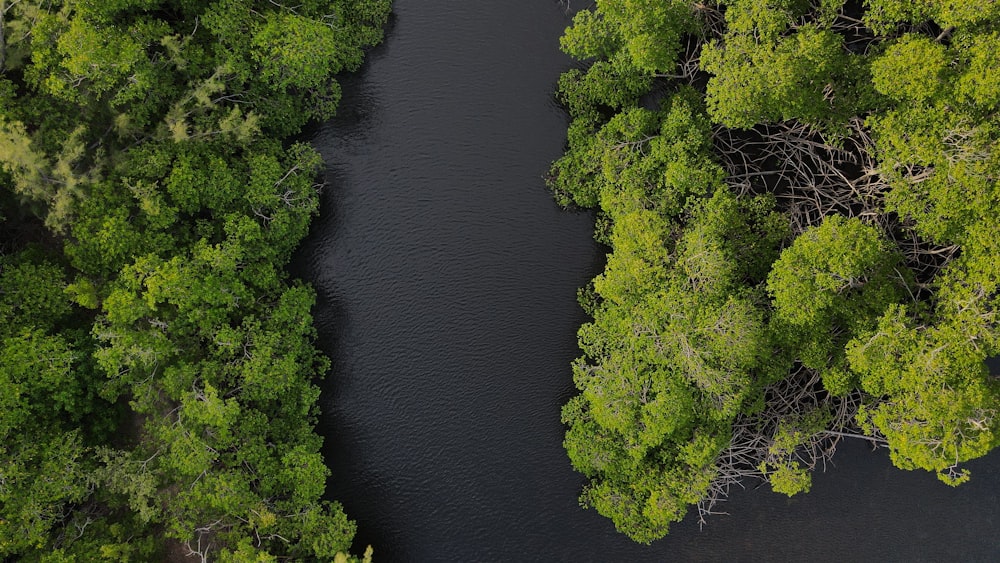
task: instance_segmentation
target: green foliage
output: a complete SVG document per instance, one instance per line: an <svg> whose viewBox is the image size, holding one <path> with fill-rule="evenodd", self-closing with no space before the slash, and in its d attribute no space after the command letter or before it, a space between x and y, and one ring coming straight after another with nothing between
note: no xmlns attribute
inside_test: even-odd
<svg viewBox="0 0 1000 563"><path fill-rule="evenodd" d="M817 370L834 369L834 381L824 381L831 392L845 394L851 387L837 379L844 360L843 346L853 335L871 326L882 313L892 305L901 302L907 294L906 287L911 278L902 262L902 258L876 229L856 219L846 219L841 216L829 216L819 226L806 231L781 253L768 278L768 289L773 297L776 328L787 339L804 365Z"/></svg>
<svg viewBox="0 0 1000 563"><path fill-rule="evenodd" d="M559 82L559 97L574 115L588 116L605 107L615 109L635 106L641 96L649 89L651 82L648 76L628 64L623 59L619 58L612 61L598 61L586 70L572 69L561 76Z"/></svg>
<svg viewBox="0 0 1000 563"><path fill-rule="evenodd" d="M653 0L630 0L620 1L598 0L593 9L580 11L575 16L572 24L561 39L563 50L572 56L582 59L597 57L610 58L615 52L620 52L627 58L629 65L646 72L669 72L676 65L678 54L682 47L681 40L684 35L696 32L698 28L695 10L689 2L684 0L657 1Z"/></svg>
<svg viewBox="0 0 1000 563"><path fill-rule="evenodd" d="M554 166L553 184L571 186L561 174L578 171L572 165L594 157L601 160L575 195L580 203L599 202L611 225L608 240L614 248L604 273L594 280L593 322L580 328L580 346L586 355L574 364L574 381L583 393L563 409L563 419L569 426L565 444L575 468L592 478L580 501L614 520L617 528L637 541L648 542L661 536L703 496L717 471L714 458L728 441L727 425L759 392L773 369L760 289L746 291L742 283L760 286L788 226L772 209L773 201L763 198L740 202L718 185L722 171L705 155L709 148L707 120L679 95L666 111L629 110L616 115L583 149L583 159L571 152ZM682 219L688 223L683 233L676 232Z"/></svg>
<svg viewBox="0 0 1000 563"><path fill-rule="evenodd" d="M335 73L359 68L364 48L379 41L389 7L387 0L307 0L292 6L261 0L23 0L0 7L0 180L26 209L45 221L55 234L24 250L19 239L3 247L0 264L0 482L0 559L67 561L164 559L168 538L212 560L332 560L345 557L355 530L338 504L321 501L328 475L314 428L319 392L314 382L330 365L313 346L312 289L289 280L284 268L318 208L319 155L310 147L287 140L309 120L331 116L340 97Z"/></svg>
<svg viewBox="0 0 1000 563"><path fill-rule="evenodd" d="M632 0L618 1L598 0L592 8L579 11L561 39L562 48L571 55L580 59L594 59L586 69L573 69L563 74L559 83L559 97L574 117L590 120L595 118L597 112L634 108L642 95L648 93L655 77L670 74L675 71L684 48L684 39L701 33L702 24L698 6L684 0Z"/></svg>
<svg viewBox="0 0 1000 563"><path fill-rule="evenodd" d="M995 107L997 102L995 79L985 69L1000 44L995 33L978 35L956 32L954 47L947 48L924 38L907 35L888 48L885 54L873 63L877 89L899 101L895 108L868 120L876 137L883 170L892 188L887 197L888 208L914 220L918 234L941 244L963 243L970 227L992 219L996 211L996 179L1000 171L992 149L998 141ZM910 68L920 68L920 72L910 72Z"/></svg>
<svg viewBox="0 0 1000 563"><path fill-rule="evenodd" d="M0 280L0 295L23 299L21 310L5 311L3 317L7 322L0 345L0 473L3 477L3 485L0 489L0 555L15 554L48 546L50 528L60 525L69 509L87 497L90 489L89 469L92 465L78 427L83 417L94 408L87 388L88 380L74 370L80 370L71 342L61 336L48 334L34 323L40 320L43 327L65 315L66 303L59 303L61 292L41 279L27 277L39 272L53 273L51 266L22 263L18 268L6 268ZM90 419L98 427L98 420Z"/></svg>
<svg viewBox="0 0 1000 563"><path fill-rule="evenodd" d="M975 26L995 22L1000 12L1000 8L993 2L986 0L942 0L914 2L906 0L866 0L865 23L877 34L889 34L900 26L918 24L933 20L943 28Z"/></svg>
<svg viewBox="0 0 1000 563"><path fill-rule="evenodd" d="M13 191L29 203L43 206L47 211L40 212L49 227L61 231L69 221L73 206L81 191L82 184L93 179L91 174L78 172L76 165L82 156L85 130L83 126L66 132L67 136L58 144L58 152L50 157L42 153L22 122L9 120L0 114L0 168L9 173L13 181Z"/></svg>
<svg viewBox="0 0 1000 563"><path fill-rule="evenodd" d="M951 79L946 47L924 36L908 34L889 47L883 55L872 63L872 78L876 89L898 101L903 102L909 101L919 103L934 99L946 88Z"/></svg>
<svg viewBox="0 0 1000 563"><path fill-rule="evenodd" d="M47 330L58 329L59 325L71 313L71 306L63 291L63 270L56 265L44 260L38 261L32 260L30 254L26 252L12 258L0 257L0 317L6 321L0 328L0 335L6 335L20 327L34 327Z"/></svg>
<svg viewBox="0 0 1000 563"><path fill-rule="evenodd" d="M758 123L794 120L832 129L857 110L853 98L845 91L850 84L856 63L842 48L842 38L834 32L815 25L800 26L790 35L784 35L793 18L784 10L763 8L764 4L753 2L737 2L726 10L729 31L722 42L710 42L703 47L701 58L702 68L713 75L707 84L706 101L709 112L714 121L733 128L749 128Z"/></svg>
<svg viewBox="0 0 1000 563"><path fill-rule="evenodd" d="M0 491L0 552L6 555L44 549L49 543L50 528L60 525L65 511L88 496L87 470L83 447L77 432L50 432L43 433L19 434L6 437L0 454L0 470L4 476L4 486Z"/></svg>
<svg viewBox="0 0 1000 563"><path fill-rule="evenodd" d="M336 72L343 68L340 59L344 54L338 47L334 29L317 20L283 12L270 14L266 22L255 34L252 40L252 57L259 67L261 77L278 90L293 88L305 89L319 87L328 77L330 71Z"/></svg>
<svg viewBox="0 0 1000 563"><path fill-rule="evenodd" d="M567 153L552 166L548 182L560 204L599 208L596 238L612 248L605 269L579 297L591 320L578 331L583 356L572 365L578 394L564 408L565 446L574 467L590 479L580 501L612 519L618 529L644 544L663 536L693 503L710 503L740 475L766 478L776 492L792 495L810 489L810 469L836 439L864 434L887 445L898 468L930 470L952 486L970 479L961 464L996 448L1000 386L984 367L985 358L1000 355L996 313L1000 291L999 161L993 149L1000 146L997 3L982 1L913 2L866 0L860 21L843 0L725 0L716 4L665 2L601 2L577 15L561 41L564 51L591 64L562 76L559 93L571 116ZM679 45L700 42L700 53ZM665 81L676 73L686 84ZM813 203L818 214L801 213ZM708 77L690 71L696 64Z"/></svg>
<svg viewBox="0 0 1000 563"><path fill-rule="evenodd" d="M821 408L813 408L802 414L782 419L775 432L768 449L767 460L761 463L759 469L766 477L770 483L773 491L791 496L809 491L812 483L810 472L796 456L797 452L808 443L811 437L825 430L832 418L829 412Z"/></svg>
<svg viewBox="0 0 1000 563"><path fill-rule="evenodd" d="M959 463L984 455L998 444L997 433L996 406L1000 400L1000 386L987 374L984 362L986 355L974 342L961 337L964 327L943 325L923 328L908 318L904 308L891 308L880 321L876 329L862 334L848 345L848 357L853 369L860 374L863 388L870 393L890 396L889 400L862 410L858 420L870 431L875 428L887 438L894 464L905 469L919 468L934 471L944 481L955 486L969 479L968 471L957 469Z"/></svg>
<svg viewBox="0 0 1000 563"><path fill-rule="evenodd" d="M703 114L682 94L672 99L667 109L657 112L638 108L622 111L600 128L583 117L574 122L568 153L553 165L549 183L562 203L604 207L607 212L619 212L619 206L649 208L667 217L676 217L688 206L688 199L710 193L721 181L724 172L704 153L709 144L709 125ZM601 204L602 196L609 201Z"/></svg>

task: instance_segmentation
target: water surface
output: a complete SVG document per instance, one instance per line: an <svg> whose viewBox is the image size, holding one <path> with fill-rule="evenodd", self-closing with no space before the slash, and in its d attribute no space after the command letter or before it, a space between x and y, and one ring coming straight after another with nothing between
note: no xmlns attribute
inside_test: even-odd
<svg viewBox="0 0 1000 563"><path fill-rule="evenodd" d="M386 42L372 52L360 75L345 80L342 114L322 127L313 139L329 165L321 215L297 261L300 273L316 285L320 297L316 315L322 346L334 361L323 398L320 430L326 437L325 457L334 473L329 489L359 524L358 547L374 544L378 561L540 561L999 560L997 458L972 464L974 481L956 491L936 482L931 475L893 470L884 453L870 454L864 443L843 447L835 468L816 476L812 493L791 499L771 493L767 487L736 493L726 508L732 515L715 518L702 532L690 517L653 546L638 546L615 532L609 521L576 504L584 480L572 470L563 449L559 409L573 392L569 362L578 355L574 331L586 320L575 301L576 290L601 270L604 250L592 241L593 216L559 210L545 189L542 175L565 146L566 116L552 98L557 76L573 63L558 51L558 37L569 20L563 6L553 0L499 0L483 2L397 0Z"/></svg>

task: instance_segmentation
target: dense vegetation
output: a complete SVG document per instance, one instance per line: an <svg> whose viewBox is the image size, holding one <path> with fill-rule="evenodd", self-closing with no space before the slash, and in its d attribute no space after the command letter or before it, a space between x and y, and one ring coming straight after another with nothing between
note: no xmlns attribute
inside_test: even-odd
<svg viewBox="0 0 1000 563"><path fill-rule="evenodd" d="M308 121L330 117L340 99L335 73L357 69L365 47L377 43L390 6L381 0L0 0L0 367L0 559L32 561L142 561L194 559L223 561L346 560L355 527L337 504L322 500L328 471L319 452L322 439L314 433L319 391L314 383L329 365L313 346L312 290L283 271L317 207L319 156L310 147L290 140Z"/></svg>
<svg viewBox="0 0 1000 563"><path fill-rule="evenodd" d="M1000 385L983 363L1000 352L997 312L1000 280L1000 149L1000 10L1000 4L986 0L901 1L791 0L597 0L592 8L579 12L561 42L565 51L589 64L562 76L559 95L572 115L568 153L553 165L549 181L560 203L599 208L597 238L612 248L605 270L580 297L593 320L578 333L583 355L572 368L580 394L565 405L566 447L574 467L591 479L580 500L613 520L618 529L641 543L661 537L695 505L703 519L732 486L748 478L768 479L775 491L792 494L810 489L810 470L827 458L841 438L856 437L887 446L896 467L932 471L952 486L971 478L961 463L988 453L1000 440Z"/></svg>

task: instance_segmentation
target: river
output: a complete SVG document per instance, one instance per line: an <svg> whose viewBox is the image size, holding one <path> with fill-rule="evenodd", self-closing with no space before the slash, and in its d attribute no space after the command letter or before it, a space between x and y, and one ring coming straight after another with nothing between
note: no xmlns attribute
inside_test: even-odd
<svg viewBox="0 0 1000 563"><path fill-rule="evenodd" d="M345 79L341 115L315 130L313 140L329 165L321 213L296 261L297 272L317 287L320 345L334 362L324 390L319 431L326 437L324 454L333 472L329 491L359 523L356 551L372 543L378 561L746 561L783 560L841 561L1000 560L997 456L970 464L973 482L955 490L937 482L932 475L892 469L884 450L872 453L864 443L844 444L830 468L814 477L813 492L790 499L763 488L734 492L725 516L714 517L702 531L690 516L665 539L643 547L616 533L608 520L576 504L584 479L573 471L561 446L560 406L573 394L569 362L578 355L574 331L586 320L575 301L576 290L602 269L604 250L592 241L593 216L559 210L544 187L542 175L563 150L567 120L552 95L558 75L573 63L558 51L558 38L570 17L556 0L511 0L479 2L397 0L385 43L372 51L361 73Z"/></svg>

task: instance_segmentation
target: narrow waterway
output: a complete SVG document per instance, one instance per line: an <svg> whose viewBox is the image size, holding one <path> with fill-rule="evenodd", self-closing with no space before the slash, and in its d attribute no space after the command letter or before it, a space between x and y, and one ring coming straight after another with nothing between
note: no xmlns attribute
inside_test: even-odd
<svg viewBox="0 0 1000 563"><path fill-rule="evenodd" d="M592 240L593 216L559 210L545 189L542 175L564 148L566 117L551 95L559 74L573 63L558 52L558 39L569 18L557 0L510 0L483 2L396 0L386 43L374 50L360 74L345 80L341 115L319 129L313 140L329 164L321 215L297 260L299 274L317 286L320 342L334 364L324 390L320 431L327 437L324 453L334 474L329 491L359 523L358 549L372 543L378 561L741 561L786 560L841 561L997 560L1000 556L996 534L1000 520L998 458L971 464L973 482L954 491L928 475L892 469L884 452L869 453L866 444L845 445L828 472L816 476L812 493L789 499L766 488L736 492L725 508L731 515L714 518L702 532L692 517L676 526L667 539L642 547L615 532L610 522L576 503L583 479L573 472L563 450L559 408L573 392L569 363L577 354L574 331L585 319L575 301L575 292L602 268L603 252Z"/></svg>

